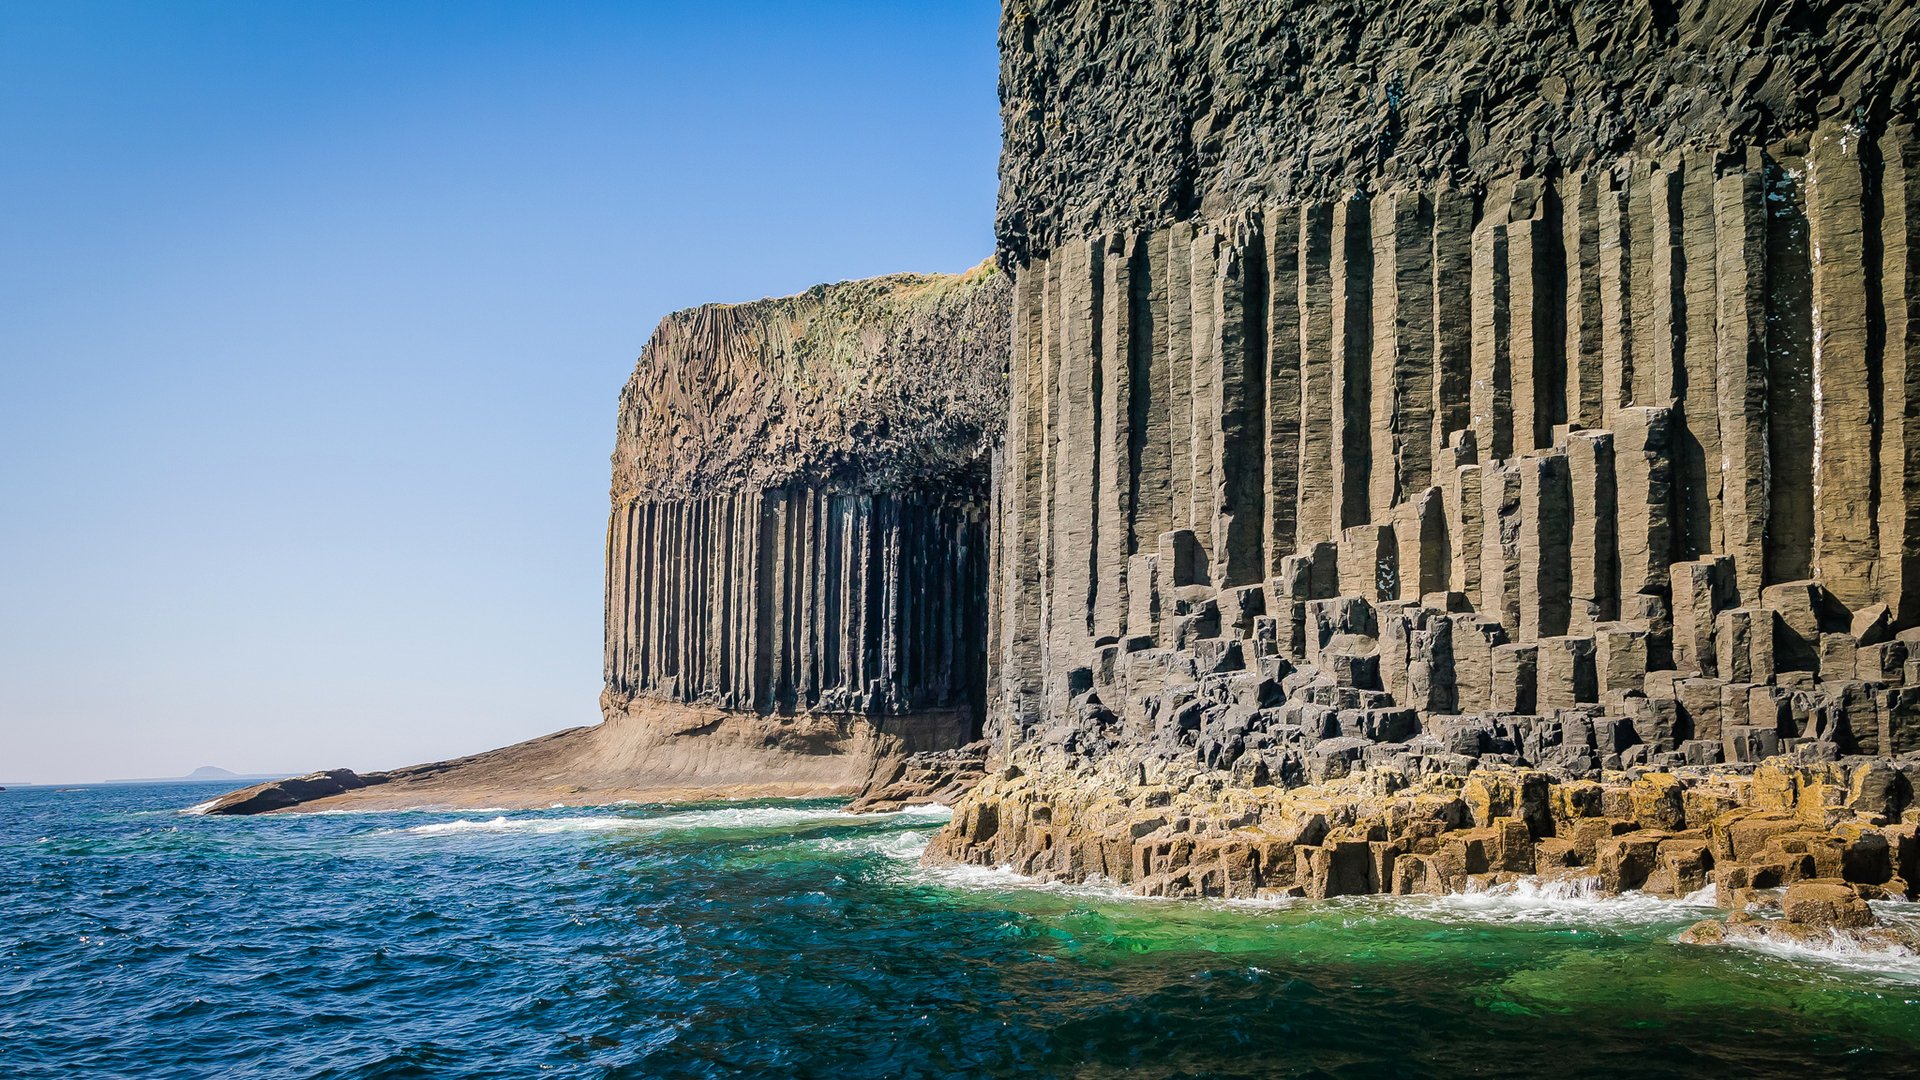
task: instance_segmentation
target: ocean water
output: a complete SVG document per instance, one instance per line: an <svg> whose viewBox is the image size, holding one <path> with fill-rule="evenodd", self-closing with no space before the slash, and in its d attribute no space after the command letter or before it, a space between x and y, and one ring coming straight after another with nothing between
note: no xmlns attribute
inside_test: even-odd
<svg viewBox="0 0 1920 1080"><path fill-rule="evenodd" d="M0 1077L1057 1077L1728 1076L1920 1076L1920 965L1820 949L1786 953L1678 945L1674 935L1711 908L1636 896L1603 901L1565 888L1419 901L1376 899L1260 905L1139 900L1098 888L1041 887L1001 871L920 869L917 857L941 812L852 817L823 802L323 814L221 820L182 812L220 787L182 784L0 792Z"/></svg>

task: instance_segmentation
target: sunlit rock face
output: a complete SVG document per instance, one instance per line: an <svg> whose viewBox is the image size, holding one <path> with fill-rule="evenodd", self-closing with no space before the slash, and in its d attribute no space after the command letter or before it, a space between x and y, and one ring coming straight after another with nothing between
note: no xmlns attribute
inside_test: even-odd
<svg viewBox="0 0 1920 1080"><path fill-rule="evenodd" d="M1392 892L1396 857L1438 858L1442 835L1484 828L1509 872L1533 871L1541 845L1588 818L1660 845L1702 841L1696 868L1661 881L1748 862L1689 834L1713 826L1706 812L1644 816L1627 794L1651 773L1727 813L1775 813L1743 788L1756 761L1837 768L1813 803L1788 801L1818 827L1885 829L1890 851L1911 851L1912 755L1920 750L1920 144L1914 135L1920 20L1910 3L1430 3L1007 4L1002 27L1001 261L1013 278L1010 409L995 494L987 730L1008 773L976 794L932 851L1068 877L1111 875L1163 892L1292 888L1370 845L1370 874L1334 878ZM1446 801L1481 769L1516 769L1554 786L1593 781L1601 793L1561 814L1415 814L1414 831L1340 812L1265 856L1255 838L1221 849L1283 790L1373 776L1382 797L1404 789ZM1544 845L1555 869L1594 867L1598 845ZM1404 884L1493 872L1483 858L1421 871ZM1854 778L1890 776L1891 804L1858 804ZM1193 838L1230 868L1201 882ZM1784 861L1778 877L1827 876L1838 866Z"/></svg>

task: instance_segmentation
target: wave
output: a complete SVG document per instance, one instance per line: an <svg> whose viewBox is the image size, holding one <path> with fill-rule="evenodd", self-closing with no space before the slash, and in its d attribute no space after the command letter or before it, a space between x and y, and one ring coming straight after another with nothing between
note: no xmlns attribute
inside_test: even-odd
<svg viewBox="0 0 1920 1080"><path fill-rule="evenodd" d="M1120 884L1098 877L1076 883L1047 880L1018 873L1006 865L988 867L968 864L939 864L918 867L914 876L932 884L967 890L1001 892L1018 890L1103 900L1163 903L1167 898L1145 896L1132 892Z"/></svg>
<svg viewBox="0 0 1920 1080"><path fill-rule="evenodd" d="M1597 878L1548 881L1529 879L1442 896L1386 896L1341 897L1318 903L1362 909L1355 914L1384 914L1435 921L1588 926L1657 924L1699 919L1717 911L1714 886L1710 885L1681 899L1664 898L1642 893L1606 894ZM1164 902L1166 898L1141 896L1114 882L1096 879L1081 883L1064 883L1022 875L1006 865L990 867L945 864L919 868L919 877L933 883L963 889L990 891L1027 890L1108 900ZM1317 902L1295 897L1184 900L1215 909L1261 912L1313 904Z"/></svg>
<svg viewBox="0 0 1920 1080"><path fill-rule="evenodd" d="M824 853L856 856L875 855L904 862L916 862L924 853L929 841L929 834L923 831L905 830L877 835L827 838L808 842L807 847Z"/></svg>
<svg viewBox="0 0 1920 1080"><path fill-rule="evenodd" d="M951 819L950 808L926 805L889 813L853 813L842 810L789 807L730 807L670 813L647 817L604 815L514 818L502 815L489 819L459 819L382 832L427 836L467 833L519 833L543 835L573 832L617 831L659 832L705 829L746 830L774 830L812 824L912 822L937 823Z"/></svg>
<svg viewBox="0 0 1920 1080"><path fill-rule="evenodd" d="M1878 947L1861 944L1836 931L1829 931L1829 938L1817 942L1773 937L1728 936L1722 946L1793 963L1804 970L1808 965L1817 965L1848 977L1867 977L1877 981L1910 986L1920 982L1920 955L1903 947Z"/></svg>
<svg viewBox="0 0 1920 1080"><path fill-rule="evenodd" d="M1528 879L1443 896L1393 897L1387 902L1412 914L1425 913L1452 920L1503 923L1606 925L1640 925L1702 918L1717 910L1717 893L1712 884L1682 898L1661 897L1641 892L1607 893L1597 877L1554 880Z"/></svg>

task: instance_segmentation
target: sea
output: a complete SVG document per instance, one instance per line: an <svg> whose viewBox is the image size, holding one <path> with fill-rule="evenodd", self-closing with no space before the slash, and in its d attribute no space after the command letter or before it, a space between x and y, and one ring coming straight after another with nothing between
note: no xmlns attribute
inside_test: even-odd
<svg viewBox="0 0 1920 1080"><path fill-rule="evenodd" d="M317 813L222 819L192 812L222 784L140 784L0 791L0 1078L149 1077L397 1078L424 1077L1779 1077L1920 1075L1920 960L1858 954L1837 946L1784 951L1679 944L1679 931L1714 912L1711 898L1599 897L1581 886L1515 887L1451 898L1236 903L1139 899L1109 887L1044 885L998 869L921 867L920 854L944 809L854 816L825 801ZM1889 918L1916 918L1915 905L1882 905Z"/></svg>

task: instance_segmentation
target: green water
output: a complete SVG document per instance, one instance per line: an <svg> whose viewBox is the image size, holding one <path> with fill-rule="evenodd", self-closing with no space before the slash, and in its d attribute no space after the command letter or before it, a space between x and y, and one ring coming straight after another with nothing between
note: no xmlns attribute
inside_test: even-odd
<svg viewBox="0 0 1920 1080"><path fill-rule="evenodd" d="M1790 954L1681 945L1674 936L1711 907L1639 897L1600 900L1564 890L1419 900L1367 899L1265 906L1141 900L1098 888L1051 888L983 868L922 869L916 857L939 818L931 813L853 817L820 802L210 819L177 812L208 793L186 785L0 793L0 1076L591 1077L1869 1076L1920 1076L1920 962L1829 949ZM1913 918L1914 905L1888 905L1888 917Z"/></svg>

